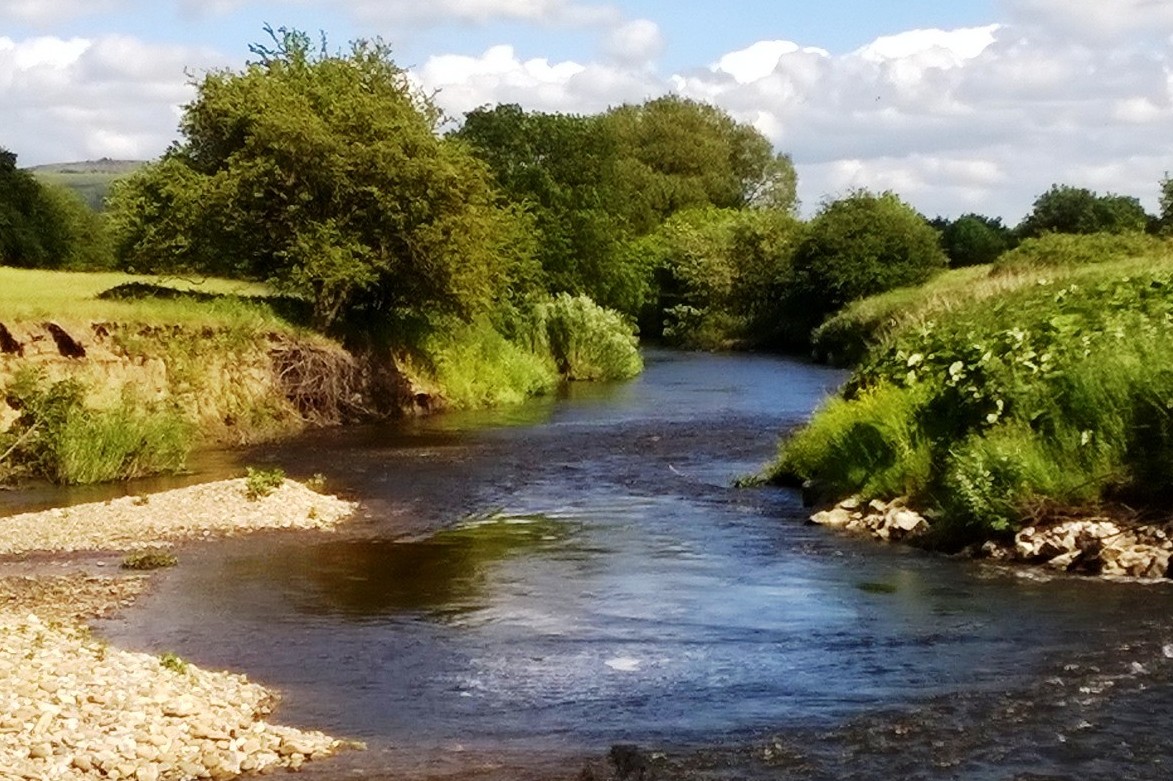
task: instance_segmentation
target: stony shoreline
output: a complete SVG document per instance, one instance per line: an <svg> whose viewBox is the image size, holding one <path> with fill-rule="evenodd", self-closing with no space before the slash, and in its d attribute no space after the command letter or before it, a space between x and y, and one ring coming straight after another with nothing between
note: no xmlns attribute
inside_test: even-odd
<svg viewBox="0 0 1173 781"><path fill-rule="evenodd" d="M136 781L187 781L191 779L227 779L284 768L297 769L306 762L325 757L351 745L323 734L280 726L266 721L277 698L273 692L234 673L206 671L167 654L161 657L113 648L91 634L86 621L129 605L149 581L143 574L76 572L64 576L39 574L0 576L0 778L27 780L132 779ZM353 513L355 505L287 481L266 497L250 502L243 480L229 480L140 497L0 518L0 550L7 561L41 552L122 551L269 529L331 529Z"/></svg>
<svg viewBox="0 0 1173 781"><path fill-rule="evenodd" d="M1161 581L1173 578L1173 527L1169 524L1140 524L1100 517L1061 519L1024 527L1008 542L989 541L966 551L973 557L1008 563L1042 567L1052 571L1110 579ZM847 498L829 509L814 513L810 518L811 523L871 537L881 541L915 543L931 532L931 522L906 505L906 500L898 498L890 502L875 500L865 503L855 498Z"/></svg>

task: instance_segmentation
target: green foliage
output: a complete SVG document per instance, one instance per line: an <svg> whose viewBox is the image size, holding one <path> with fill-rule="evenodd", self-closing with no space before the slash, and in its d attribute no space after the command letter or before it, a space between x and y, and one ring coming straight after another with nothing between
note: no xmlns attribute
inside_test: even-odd
<svg viewBox="0 0 1173 781"><path fill-rule="evenodd" d="M1002 224L1001 219L968 213L953 221L937 219L933 224L941 232L941 243L951 268L994 263L997 258L1013 246L1013 236L1011 230Z"/></svg>
<svg viewBox="0 0 1173 781"><path fill-rule="evenodd" d="M939 245L936 231L913 209L892 193L875 194L861 190L842 199L825 204L810 224L794 258L794 284L790 291L790 315L801 327L814 328L828 314L857 299L898 287L923 283L946 266L946 259Z"/></svg>
<svg viewBox="0 0 1173 781"><path fill-rule="evenodd" d="M558 383L558 370L547 351L533 350L528 346L506 338L484 317L471 322L447 321L433 324L421 341L419 350L435 383L448 403L454 408L467 409L516 404L532 397L550 392Z"/></svg>
<svg viewBox="0 0 1173 781"><path fill-rule="evenodd" d="M185 107L180 129L185 139L171 148L161 161L134 174L114 190L110 207L121 257L138 270L190 270L271 281L282 290L311 300L317 326L330 326L346 311L360 309L370 317L402 308L417 308L470 316L500 299L528 262L531 245L527 219L498 203L489 171L460 144L436 136L440 112L414 88L383 42L356 41L345 55L315 51L304 33L282 30L272 33L275 47L252 47L258 59L239 71L212 71L196 84L196 99Z"/></svg>
<svg viewBox="0 0 1173 781"><path fill-rule="evenodd" d="M246 467L246 496L249 501L256 501L270 495L284 484L286 477L284 470L279 468L265 469Z"/></svg>
<svg viewBox="0 0 1173 781"><path fill-rule="evenodd" d="M859 494L867 499L909 495L923 492L930 483L932 452L922 433L919 421L924 412L926 397L887 385L876 385L849 401L841 398L830 399L816 414L811 423L784 443L772 471L775 478L785 475L818 479L823 489L840 495Z"/></svg>
<svg viewBox="0 0 1173 781"><path fill-rule="evenodd" d="M112 409L88 409L84 403L84 388L78 381L69 379L49 383L35 370L25 370L18 373L5 390L7 403L19 412L18 418L0 438L0 446L8 457L7 467L10 472L26 473L64 484L81 484L126 479L163 472L175 472L183 467L190 448L191 426L175 412L153 408L127 397Z"/></svg>
<svg viewBox="0 0 1173 781"><path fill-rule="evenodd" d="M604 308L585 296L572 296L562 293L548 302L537 304L534 309L533 327L538 343L544 342L561 375L569 380L615 380L628 379L639 374L643 367L638 348L638 341L629 322L618 312Z"/></svg>
<svg viewBox="0 0 1173 781"><path fill-rule="evenodd" d="M624 252L625 227L616 208L621 199L616 187L618 154L617 141L602 117L526 112L514 103L469 111L461 128L453 134L489 165L497 184L513 202L522 205L532 217L537 236L535 255L541 270L540 285L552 294L563 292L588 295L604 305L635 315L647 297L650 280L638 258Z"/></svg>
<svg viewBox="0 0 1173 781"><path fill-rule="evenodd" d="M1048 504L1084 505L1121 497L1140 502L1157 502L1173 478L1173 371L1166 358L1173 350L1173 262L1164 256L1075 268L1059 278L1026 277L1031 283L1002 289L997 295L972 297L895 328L871 350L839 398L782 449L775 476L792 472L832 484L840 492L910 493L917 502L941 511L943 541L956 545L980 536L1014 530L1029 507Z"/></svg>
<svg viewBox="0 0 1173 781"><path fill-rule="evenodd" d="M113 263L111 248L102 219L77 196L64 188L39 182L31 173L16 168L16 156L0 148L0 264L31 268L61 268L84 269L108 267Z"/></svg>
<svg viewBox="0 0 1173 781"><path fill-rule="evenodd" d="M1144 232L1150 219L1138 199L1114 194L1100 195L1088 189L1056 184L1035 200L1033 208L1016 230L1021 238L1037 237L1049 232L1077 234Z"/></svg>
<svg viewBox="0 0 1173 781"><path fill-rule="evenodd" d="M751 126L737 122L719 107L675 96L667 96L636 105L624 105L606 114L606 123L615 134L618 146L617 181L623 218L635 235L645 235L677 211L699 207L738 208L753 204L790 212L796 207L796 177L789 157L775 154L768 139Z"/></svg>
<svg viewBox="0 0 1173 781"><path fill-rule="evenodd" d="M173 567L178 564L178 558L171 551L164 549L147 549L128 553L124 556L121 563L121 568L138 571L145 571Z"/></svg>
<svg viewBox="0 0 1173 781"><path fill-rule="evenodd" d="M711 208L686 210L671 217L656 232L641 242L641 251L656 267L661 292L657 306L663 337L671 344L708 349L727 347L731 344L773 344L778 323L782 320L786 286L790 281L793 254L803 235L803 225L787 212L765 209L733 210Z"/></svg>
<svg viewBox="0 0 1173 781"><path fill-rule="evenodd" d="M999 273L1029 269L1059 268L1098 263L1106 263L1137 258L1169 256L1172 246L1165 240L1144 233L1128 233L1101 233L1074 235L1070 234L1050 233L1026 240L1013 250L1000 257L995 265L995 272Z"/></svg>
<svg viewBox="0 0 1173 781"><path fill-rule="evenodd" d="M160 658L160 665L164 668L182 675L188 672L189 666L187 662L177 655L172 652L164 652Z"/></svg>

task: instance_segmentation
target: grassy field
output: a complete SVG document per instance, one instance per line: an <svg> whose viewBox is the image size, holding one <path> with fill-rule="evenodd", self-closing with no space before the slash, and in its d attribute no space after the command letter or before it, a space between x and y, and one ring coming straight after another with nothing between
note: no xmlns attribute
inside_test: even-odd
<svg viewBox="0 0 1173 781"><path fill-rule="evenodd" d="M188 326L227 326L283 329L289 326L264 303L244 300L240 297L265 296L269 291L265 286L246 282L216 279L188 280L109 272L88 273L21 269L0 266L0 322L53 320L70 322L99 321ZM197 301L189 299L146 298L133 300L105 300L98 297L104 291L130 283L161 286L179 290L225 296L220 300Z"/></svg>
<svg viewBox="0 0 1173 781"><path fill-rule="evenodd" d="M1173 275L1173 257L1160 246L1142 258L1121 250L1113 260L1101 257L1105 237L1091 237L1063 262L1004 264L1000 270L976 268L948 273L920 288L896 291L853 305L823 329L835 328L841 351L858 350L863 356L841 396L827 404L807 426L783 444L772 474L776 479L813 479L831 495L889 499L902 494L940 518L941 545L948 547L1016 530L1025 518L1116 503L1137 507L1163 507L1173 481Z"/></svg>

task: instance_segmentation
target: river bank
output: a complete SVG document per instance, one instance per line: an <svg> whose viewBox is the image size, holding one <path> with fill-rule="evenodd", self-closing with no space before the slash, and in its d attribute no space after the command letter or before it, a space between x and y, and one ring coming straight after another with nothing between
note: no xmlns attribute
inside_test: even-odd
<svg viewBox="0 0 1173 781"><path fill-rule="evenodd" d="M1135 514L1117 513L1115 518L1090 512L1078 517L1051 518L1025 525L1010 539L993 539L967 547L963 552L970 557L1011 564L1044 568L1048 571L1119 580L1163 581L1173 577L1170 564L1173 559L1173 521L1140 521ZM866 503L855 497L851 497L810 516L811 523L886 542L931 546L933 526L931 519L909 507L907 498L898 498L889 502L874 500Z"/></svg>
<svg viewBox="0 0 1173 781"><path fill-rule="evenodd" d="M349 745L324 734L281 726L267 720L278 698L274 692L237 674L203 670L168 653L161 656L118 650L92 634L86 621L127 608L149 585L148 577L140 573L89 569L79 551L126 551L270 529L330 530L353 513L355 505L287 480L267 495L250 501L246 481L240 478L149 495L0 518L0 676L6 682L0 692L0 765L7 779L133 779L137 781L173 781L202 778L223 779L280 768L296 769L306 762L329 756ZM69 574L51 574L52 564L68 564Z"/></svg>

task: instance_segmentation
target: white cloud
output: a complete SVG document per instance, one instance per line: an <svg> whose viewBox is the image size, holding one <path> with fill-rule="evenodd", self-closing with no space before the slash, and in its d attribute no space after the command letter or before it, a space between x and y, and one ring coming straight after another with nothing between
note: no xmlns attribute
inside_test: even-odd
<svg viewBox="0 0 1173 781"><path fill-rule="evenodd" d="M438 90L437 101L446 112L456 117L486 104L518 103L532 109L578 113L600 111L624 101L639 101L651 94L658 94L665 89L654 77L643 70L596 63L583 64L571 61L552 63L545 59L520 60L511 46L496 46L477 57L447 55L432 57L415 73L418 82L426 91Z"/></svg>
<svg viewBox="0 0 1173 781"><path fill-rule="evenodd" d="M620 25L611 31L604 42L604 50L610 59L616 62L639 66L651 63L663 52L664 40L659 27L656 23L646 19L637 19Z"/></svg>
<svg viewBox="0 0 1173 781"><path fill-rule="evenodd" d="M1095 42L1139 36L1166 37L1173 34L1173 3L1163 0L1069 0L1003 0L1003 5L1014 20L1054 35L1073 37Z"/></svg>
<svg viewBox="0 0 1173 781"><path fill-rule="evenodd" d="M336 3L338 8L364 23L385 26L409 25L434 27L453 22L480 24L498 21L518 21L548 25L577 27L614 25L621 22L623 14L614 6L583 3L572 0L427 0L348 0Z"/></svg>
<svg viewBox="0 0 1173 781"><path fill-rule="evenodd" d="M173 46L155 46L127 36L109 36L92 39L40 37L18 41L0 37L0 104L4 105L6 121L0 144L18 154L21 165L108 156L141 159L158 156L176 136L178 106L192 98L194 92L187 84L185 69L212 65L218 59L210 52Z"/></svg>
<svg viewBox="0 0 1173 781"><path fill-rule="evenodd" d="M12 24L26 24L38 29L43 29L55 24L81 17L115 11L125 5L124 0L89 0L85 3L74 0L0 0L0 22Z"/></svg>

